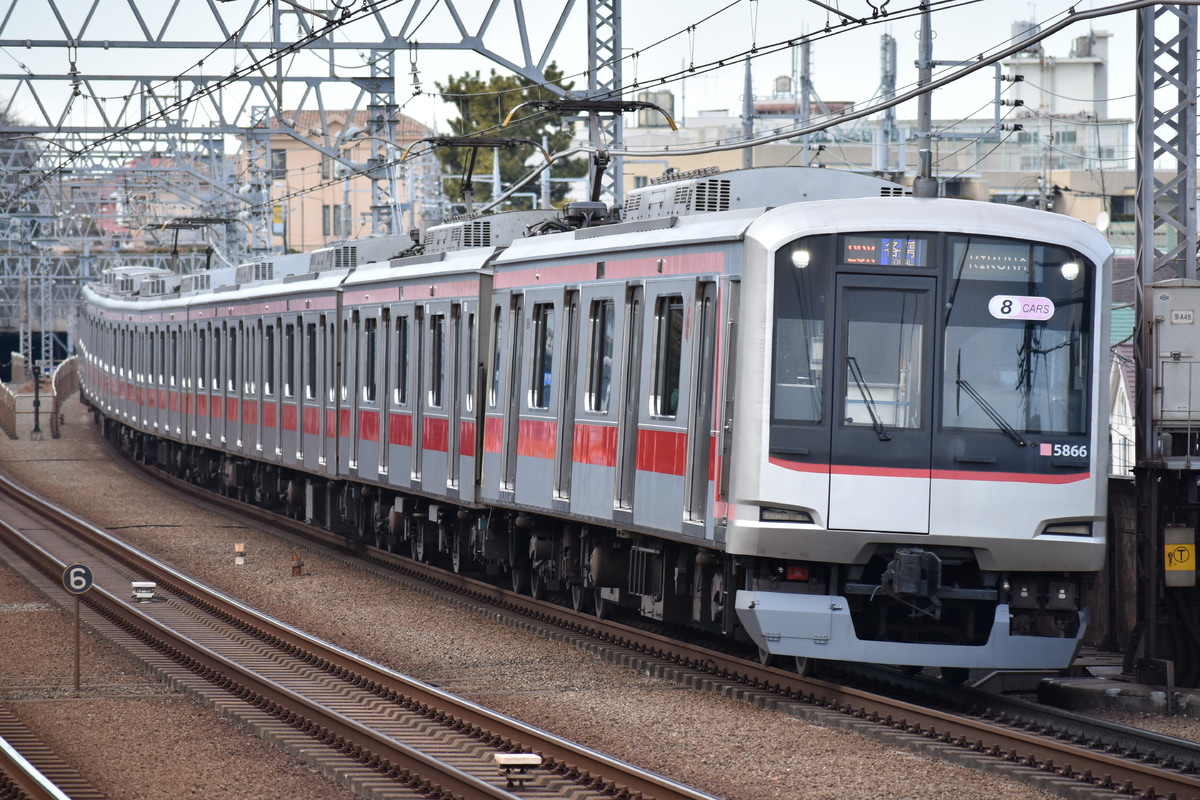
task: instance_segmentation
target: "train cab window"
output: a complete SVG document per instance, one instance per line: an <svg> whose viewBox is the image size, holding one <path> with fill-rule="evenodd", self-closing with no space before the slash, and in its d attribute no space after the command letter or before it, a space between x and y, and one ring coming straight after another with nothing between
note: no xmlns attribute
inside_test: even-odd
<svg viewBox="0 0 1200 800"><path fill-rule="evenodd" d="M372 403L376 401L378 389L377 366L377 332L378 320L374 318L366 318L364 322L364 340L365 356L363 383L363 400Z"/></svg>
<svg viewBox="0 0 1200 800"><path fill-rule="evenodd" d="M429 316L430 326L430 383L428 397L428 402L431 407L442 408L444 400L445 365L445 314L434 314Z"/></svg>
<svg viewBox="0 0 1200 800"><path fill-rule="evenodd" d="M275 325L267 325L264 330L264 356L263 389L265 397L274 397L276 355L275 350Z"/></svg>
<svg viewBox="0 0 1200 800"><path fill-rule="evenodd" d="M674 418L678 411L683 340L683 322L684 310L682 295L667 295L658 297L655 304L655 328L653 368L651 390L651 414L658 417Z"/></svg>
<svg viewBox="0 0 1200 800"><path fill-rule="evenodd" d="M531 368L531 381L529 407L536 409L549 409L552 397L553 364L554 358L554 325L555 313L553 303L534 304L532 319L533 325L533 358Z"/></svg>
<svg viewBox="0 0 1200 800"><path fill-rule="evenodd" d="M591 301L589 313L589 347L587 367L587 385L585 399L586 410L595 413L608 413L610 399L614 340L614 301L609 299Z"/></svg>
<svg viewBox="0 0 1200 800"><path fill-rule="evenodd" d="M498 404L501 378L502 356L502 323L503 317L502 306L495 306L492 330L493 351L491 358L491 378L488 393L488 407L495 408Z"/></svg>
<svg viewBox="0 0 1200 800"><path fill-rule="evenodd" d="M826 301L829 276L828 236L800 240L780 249L776 258L774 282L773 378L771 403L773 420L780 423L820 424L823 420L823 402Z"/></svg>
<svg viewBox="0 0 1200 800"><path fill-rule="evenodd" d="M396 369L395 386L393 390L393 404L403 406L408 404L409 350L409 316L402 316L396 319Z"/></svg>

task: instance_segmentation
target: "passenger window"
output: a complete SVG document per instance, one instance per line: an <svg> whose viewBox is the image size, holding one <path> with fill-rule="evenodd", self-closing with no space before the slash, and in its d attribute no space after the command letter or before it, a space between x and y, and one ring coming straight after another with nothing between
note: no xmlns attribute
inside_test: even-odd
<svg viewBox="0 0 1200 800"><path fill-rule="evenodd" d="M263 385L264 395L268 397L274 397L275 345L275 329L274 325L268 325L264 330L264 358L265 364L263 378Z"/></svg>
<svg viewBox="0 0 1200 800"><path fill-rule="evenodd" d="M369 318L364 321L365 352L364 397L365 402L375 402L377 397L377 327L378 321L373 318Z"/></svg>
<svg viewBox="0 0 1200 800"><path fill-rule="evenodd" d="M501 306L495 306L492 334L493 342L492 365L492 371L488 399L488 407L495 408L498 404L498 395L501 376L502 336L501 338L503 316Z"/></svg>
<svg viewBox="0 0 1200 800"><path fill-rule="evenodd" d="M608 413L612 371L614 315L614 301L610 299L592 301L589 314L589 353L585 407L588 412Z"/></svg>
<svg viewBox="0 0 1200 800"><path fill-rule="evenodd" d="M219 391L221 387L222 351L221 348L221 332L219 328L215 328L212 332L212 344L213 366L211 388Z"/></svg>
<svg viewBox="0 0 1200 800"><path fill-rule="evenodd" d="M317 327L315 323L309 323L306 330L306 368L305 399L312 400L317 400L317 354L318 346Z"/></svg>
<svg viewBox="0 0 1200 800"><path fill-rule="evenodd" d="M409 347L409 319L406 315L396 320L396 385L393 392L393 402L397 405L408 405Z"/></svg>
<svg viewBox="0 0 1200 800"><path fill-rule="evenodd" d="M554 304L534 304L532 320L533 324L533 358L531 366L531 387L529 405L535 409L546 409L550 406L552 395L553 361L554 353Z"/></svg>
<svg viewBox="0 0 1200 800"><path fill-rule="evenodd" d="M287 399L295 397L296 344L295 325L289 323L285 328L284 344L285 372L283 381L284 395Z"/></svg>
<svg viewBox="0 0 1200 800"><path fill-rule="evenodd" d="M655 332L651 403L651 414L658 417L675 418L678 410L683 339L683 300L681 294L658 297L655 307Z"/></svg>
<svg viewBox="0 0 1200 800"><path fill-rule="evenodd" d="M445 315L439 314L430 316L430 328L431 342L429 405L435 408L441 408L443 404L443 395L445 371Z"/></svg>

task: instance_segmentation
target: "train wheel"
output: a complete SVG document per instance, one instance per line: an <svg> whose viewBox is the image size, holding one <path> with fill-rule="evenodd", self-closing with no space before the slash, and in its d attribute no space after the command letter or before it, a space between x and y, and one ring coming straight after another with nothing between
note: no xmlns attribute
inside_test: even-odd
<svg viewBox="0 0 1200 800"><path fill-rule="evenodd" d="M759 648L758 654L760 663L765 666L778 666L778 657L763 648Z"/></svg>
<svg viewBox="0 0 1200 800"><path fill-rule="evenodd" d="M511 587L513 591L519 594L525 593L529 584L529 569L526 567L513 567L510 572L511 578Z"/></svg>
<svg viewBox="0 0 1200 800"><path fill-rule="evenodd" d="M410 541L410 555L413 560L418 561L424 561L425 555L425 549L424 532L421 526L416 524Z"/></svg>
<svg viewBox="0 0 1200 800"><path fill-rule="evenodd" d="M600 596L598 592L593 592L593 614L599 619L607 619L611 611L611 601Z"/></svg>
<svg viewBox="0 0 1200 800"><path fill-rule="evenodd" d="M582 613L587 606L593 594L593 590L580 583L573 583L570 590L571 596L571 606L574 611Z"/></svg>
<svg viewBox="0 0 1200 800"><path fill-rule="evenodd" d="M547 582L545 577L541 570L537 569L530 569L529 592L530 596L537 600L541 600L545 599L547 592Z"/></svg>
<svg viewBox="0 0 1200 800"><path fill-rule="evenodd" d="M797 656L794 661L794 669L797 674L802 677L807 677L813 674L816 662L816 659Z"/></svg>
<svg viewBox="0 0 1200 800"><path fill-rule="evenodd" d="M469 551L470 542L468 533L460 530L454 532L450 546L451 564L452 568L455 573L462 573L471 560L471 555Z"/></svg>

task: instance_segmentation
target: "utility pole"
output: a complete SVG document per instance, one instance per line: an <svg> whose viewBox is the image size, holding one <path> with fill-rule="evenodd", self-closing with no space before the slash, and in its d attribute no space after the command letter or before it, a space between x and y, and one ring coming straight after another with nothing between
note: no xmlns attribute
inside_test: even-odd
<svg viewBox="0 0 1200 800"><path fill-rule="evenodd" d="M747 56L745 63L742 116L743 139L748 145L753 140L754 132L754 112L751 58ZM753 147L747 146L742 149L742 168L747 169L753 168Z"/></svg>
<svg viewBox="0 0 1200 800"><path fill-rule="evenodd" d="M917 133L918 153L918 168L913 187L913 196L918 197L936 197L938 193L937 181L932 177L932 129L931 92L926 92L918 98L918 129ZM932 46L931 13L927 5L921 15L920 48L918 67L919 72L918 85L925 86L930 83L932 75Z"/></svg>

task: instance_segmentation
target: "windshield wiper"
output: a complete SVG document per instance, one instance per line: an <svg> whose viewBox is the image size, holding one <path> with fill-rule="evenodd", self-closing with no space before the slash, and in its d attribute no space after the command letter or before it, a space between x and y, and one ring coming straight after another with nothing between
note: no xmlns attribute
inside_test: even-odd
<svg viewBox="0 0 1200 800"><path fill-rule="evenodd" d="M871 418L874 429L880 441L889 441L892 437L887 431L877 412L873 398L862 376L861 370L854 356L846 356L848 369L858 388Z"/></svg>
<svg viewBox="0 0 1200 800"><path fill-rule="evenodd" d="M966 392L979 406L995 425L1008 435L1019 446L1024 447L1028 444L1020 435L1003 417L996 409L992 407L976 389L965 379L961 378L961 351L960 349L958 367L956 377L956 387ZM956 395L956 405L959 400Z"/></svg>

